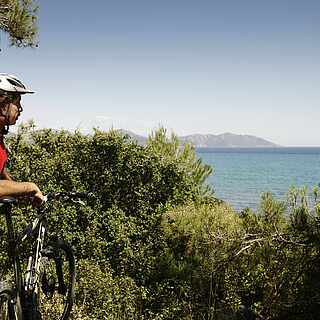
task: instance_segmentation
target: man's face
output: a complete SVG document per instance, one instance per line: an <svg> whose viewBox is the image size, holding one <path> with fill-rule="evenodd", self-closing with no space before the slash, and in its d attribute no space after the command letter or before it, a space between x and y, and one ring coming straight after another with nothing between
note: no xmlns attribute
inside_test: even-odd
<svg viewBox="0 0 320 320"><path fill-rule="evenodd" d="M22 96L18 95L8 104L7 115L8 125L14 125L23 110L22 106L21 105L21 97Z"/></svg>

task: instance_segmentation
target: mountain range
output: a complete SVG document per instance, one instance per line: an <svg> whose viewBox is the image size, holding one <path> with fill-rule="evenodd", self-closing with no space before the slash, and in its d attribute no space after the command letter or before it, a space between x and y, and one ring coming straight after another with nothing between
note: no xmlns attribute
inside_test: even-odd
<svg viewBox="0 0 320 320"><path fill-rule="evenodd" d="M191 143L197 148L254 148L279 147L281 146L274 143L258 137L251 135L242 135L230 133L225 133L216 135L210 134L196 134L184 136L179 136L180 141L183 143ZM134 133L130 131L122 130L118 130L122 133L130 136L134 140L143 145L146 143L147 138L143 136Z"/></svg>

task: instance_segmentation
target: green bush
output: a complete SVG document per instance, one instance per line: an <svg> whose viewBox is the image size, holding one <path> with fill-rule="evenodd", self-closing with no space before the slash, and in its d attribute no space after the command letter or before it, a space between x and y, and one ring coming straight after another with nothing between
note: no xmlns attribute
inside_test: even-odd
<svg viewBox="0 0 320 320"><path fill-rule="evenodd" d="M318 318L320 285L319 268L319 239L320 232L317 209L312 210L305 205L304 195L302 191L302 200L290 209L284 202L277 201L269 194L263 194L259 212L255 213L248 208L239 214L225 204L199 204L191 202L175 208L166 213L162 221L163 230L167 240L168 248L163 256L162 269L166 271L166 277L173 279L178 283L183 279L190 294L188 299L192 306L189 316L193 319L243 319L245 313L249 316L260 319L314 319Z"/></svg>
<svg viewBox="0 0 320 320"><path fill-rule="evenodd" d="M185 303L177 299L172 299L176 291L168 280L159 276L159 265L161 254L167 247L160 225L161 216L167 209L191 199L198 199L205 173L210 174L211 170L196 159L193 149L187 146L173 154L157 152L165 143L168 147L172 142L162 131L149 141L146 147L141 146L115 131L105 132L97 131L92 135L85 136L79 133L70 133L66 131L37 130L31 125L20 126L19 132L6 140L10 150L10 172L20 181L32 181L38 184L44 192L55 191L94 191L96 198L88 201L86 207L80 207L74 204L62 205L58 203L52 204L49 211L49 225L51 230L70 243L76 248L80 271L80 277L78 281L78 294L76 310L80 310L82 316L101 318L105 311L109 319L115 319L121 308L123 319L132 319L137 309L140 318L157 319L175 318ZM82 265L92 269L91 284L106 274L106 286L115 284L115 288L103 290L99 285L91 287L92 294L86 298L86 305L91 307L82 306L81 301L88 282L81 274ZM24 209L16 208L15 224L20 230L35 213L31 208ZM0 261L3 273L7 273L6 253L2 251ZM189 169L195 164L194 174L189 174ZM108 304L110 296L114 296L114 304ZM0 232L5 233L5 227L3 223L0 228ZM5 247L5 238L1 237L3 248Z"/></svg>
<svg viewBox="0 0 320 320"><path fill-rule="evenodd" d="M276 201L269 192L262 196L260 209L256 213L248 208L238 213L225 203L214 198L214 194L204 181L213 170L198 159L193 148L189 145L181 146L175 134L168 139L165 129L161 129L154 133L144 147L115 131L105 132L97 131L92 135L49 130L36 130L32 124L20 127L19 133L6 140L11 150L10 161L10 170L19 181L35 181L44 191L94 191L97 198L88 200L85 207L73 204L62 205L56 202L49 207L49 228L76 248L78 271L76 302L73 313L73 319L143 319L147 320L174 319L242 319L246 316L259 319L317 319L320 300L320 233L318 188L312 190L314 208L310 209L310 200L304 187L301 191L293 187L289 192L288 202ZM5 223L0 225L0 265L2 276L8 276L8 260L6 254ZM14 223L19 231L35 213L31 208L15 208ZM26 256L29 250L27 244L22 253Z"/></svg>

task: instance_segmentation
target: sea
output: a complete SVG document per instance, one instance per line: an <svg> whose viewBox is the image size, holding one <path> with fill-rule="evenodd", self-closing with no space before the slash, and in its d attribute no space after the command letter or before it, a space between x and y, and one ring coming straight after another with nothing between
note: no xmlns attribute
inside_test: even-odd
<svg viewBox="0 0 320 320"><path fill-rule="evenodd" d="M271 192L276 199L285 201L289 189L293 186L297 188L307 187L311 200L312 187L316 186L320 186L320 147L282 147L280 148L201 148L196 150L197 154L204 162L213 168L213 174L207 179L207 183L212 186L215 192L215 196L229 203L238 211L248 207L254 210L259 210L261 195L265 192Z"/></svg>

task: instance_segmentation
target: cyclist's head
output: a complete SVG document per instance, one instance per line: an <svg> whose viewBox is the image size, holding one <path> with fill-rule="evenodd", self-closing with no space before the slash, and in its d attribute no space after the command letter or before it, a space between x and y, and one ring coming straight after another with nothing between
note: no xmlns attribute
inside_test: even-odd
<svg viewBox="0 0 320 320"><path fill-rule="evenodd" d="M35 93L27 88L17 77L8 74L0 73L0 133L8 133L8 126L15 124L17 119L22 111L22 108L20 103L21 95L29 93Z"/></svg>
<svg viewBox="0 0 320 320"><path fill-rule="evenodd" d="M34 93L34 91L27 89L25 85L15 76L7 74L1 73L0 74L0 93L1 97L6 96L10 99L11 98L15 99L17 95L20 95L28 93Z"/></svg>

